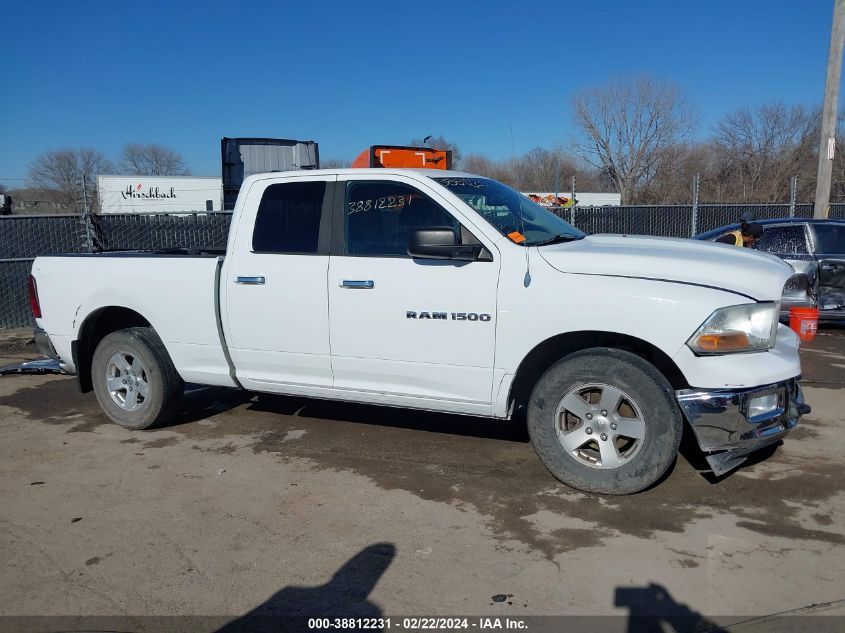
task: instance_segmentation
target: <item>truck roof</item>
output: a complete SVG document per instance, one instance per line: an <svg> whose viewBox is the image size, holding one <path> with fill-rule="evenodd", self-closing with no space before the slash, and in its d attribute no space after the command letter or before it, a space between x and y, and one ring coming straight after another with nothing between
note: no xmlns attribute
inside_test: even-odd
<svg viewBox="0 0 845 633"><path fill-rule="evenodd" d="M356 175L377 174L381 173L388 174L400 174L404 173L421 175L432 178L457 177L487 178L476 174L458 171L423 168L371 168L367 168L344 168L288 171L282 172L271 172L255 174L251 178L263 178L268 176L295 175Z"/></svg>

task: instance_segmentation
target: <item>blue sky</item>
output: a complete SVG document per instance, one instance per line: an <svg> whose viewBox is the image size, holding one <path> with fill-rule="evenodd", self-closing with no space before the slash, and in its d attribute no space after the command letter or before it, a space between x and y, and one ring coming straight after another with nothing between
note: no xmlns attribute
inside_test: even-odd
<svg viewBox="0 0 845 633"><path fill-rule="evenodd" d="M573 92L621 76L644 73L679 83L698 113L700 134L706 134L716 120L732 109L777 100L808 103L821 101L833 0L590 1L572 2L435 2L264 2L208 0L204 2L75 2L7 0L0 8L0 23L5 25L0 56L0 183L19 187L31 160L47 149L90 146L115 159L125 142L158 142L180 150L195 175L219 175L220 136L261 136L317 140L322 158L350 159L371 143L401 144L413 137L443 134L464 151L503 159L511 155L510 122L518 154L538 145L567 144L573 137L569 105Z"/></svg>

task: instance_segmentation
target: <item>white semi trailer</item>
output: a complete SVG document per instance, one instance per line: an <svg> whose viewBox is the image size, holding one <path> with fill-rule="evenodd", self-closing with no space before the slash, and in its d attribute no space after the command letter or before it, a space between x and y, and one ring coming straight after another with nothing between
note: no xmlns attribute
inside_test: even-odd
<svg viewBox="0 0 845 633"><path fill-rule="evenodd" d="M163 177L139 176L101 175L96 179L101 213L176 212L194 212L217 211L222 210L223 187L221 178L217 177L167 176Z"/></svg>

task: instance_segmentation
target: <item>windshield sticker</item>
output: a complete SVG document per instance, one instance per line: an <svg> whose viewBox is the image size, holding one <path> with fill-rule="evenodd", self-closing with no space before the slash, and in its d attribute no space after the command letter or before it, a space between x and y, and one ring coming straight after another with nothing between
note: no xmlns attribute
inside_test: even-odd
<svg viewBox="0 0 845 633"><path fill-rule="evenodd" d="M526 237L516 230L512 232L507 234L507 237L515 243L519 244L525 241Z"/></svg>
<svg viewBox="0 0 845 633"><path fill-rule="evenodd" d="M478 179L464 178L437 178L436 181L440 184L447 187L458 186L468 186L476 188L482 188L486 185L482 180Z"/></svg>

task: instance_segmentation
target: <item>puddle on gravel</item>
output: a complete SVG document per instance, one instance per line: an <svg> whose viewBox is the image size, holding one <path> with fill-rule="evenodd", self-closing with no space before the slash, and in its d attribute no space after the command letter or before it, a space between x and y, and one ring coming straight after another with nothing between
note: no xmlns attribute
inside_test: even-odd
<svg viewBox="0 0 845 633"><path fill-rule="evenodd" d="M146 449L162 448L170 446L174 446L179 444L183 441L178 435L168 435L149 441L143 443L143 448Z"/></svg>
<svg viewBox="0 0 845 633"><path fill-rule="evenodd" d="M101 425L110 423L93 398L87 398L79 392L75 379L69 377L45 379L40 385L21 388L5 396L0 397L0 405L18 409L30 419L43 421L53 425L67 427L69 432L82 432L91 431Z"/></svg>
<svg viewBox="0 0 845 633"><path fill-rule="evenodd" d="M488 526L503 548L527 546L552 559L561 552L594 546L618 533L646 539L658 532L682 533L691 523L716 513L734 515L738 526L768 536L842 544L845 540L821 505L844 489L840 464L796 457L780 450L758 462L711 484L682 457L664 482L636 496L609 498L580 493L556 483L535 457L522 425L469 417L267 395L250 395L224 389L200 389L190 392L182 412L165 429L126 433L126 451L184 447L211 453L243 453L243 445L257 453L273 454L280 460L305 459L316 468L363 475L384 490L405 490L422 499L451 504L458 509L469 505L487 517ZM79 394L74 379L48 379L37 387L22 388L0 399L0 404L18 409L31 419L66 428L68 432L91 432L108 422L92 394ZM555 526L544 526L531 519L544 511L562 518ZM799 521L800 511L809 508L818 529L804 527ZM802 437L811 440L818 433L809 419ZM236 436L242 441L221 442L224 438Z"/></svg>

